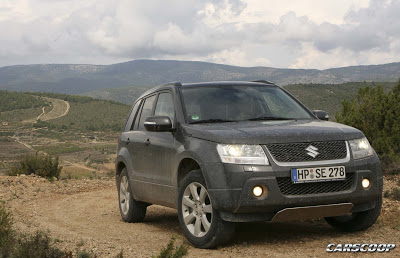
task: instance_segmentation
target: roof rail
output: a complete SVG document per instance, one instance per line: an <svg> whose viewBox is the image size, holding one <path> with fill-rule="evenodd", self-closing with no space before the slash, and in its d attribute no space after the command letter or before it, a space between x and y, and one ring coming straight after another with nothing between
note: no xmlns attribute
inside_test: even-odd
<svg viewBox="0 0 400 258"><path fill-rule="evenodd" d="M266 80L256 80L251 82L255 82L267 84L271 84L276 85L274 83Z"/></svg>
<svg viewBox="0 0 400 258"><path fill-rule="evenodd" d="M176 81L174 82L170 82L162 85L165 86L169 85L174 86L182 86L181 82Z"/></svg>

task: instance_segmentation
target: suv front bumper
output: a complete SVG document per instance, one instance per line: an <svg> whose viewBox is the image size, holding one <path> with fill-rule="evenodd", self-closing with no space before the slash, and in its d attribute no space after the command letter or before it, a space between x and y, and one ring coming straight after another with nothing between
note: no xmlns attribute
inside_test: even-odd
<svg viewBox="0 0 400 258"><path fill-rule="evenodd" d="M246 172L243 165L237 165L217 163L205 163L203 168L208 188L214 207L219 210L222 218L229 221L268 221L273 219L277 213L288 208L314 207L323 205L350 204L354 205L349 212L361 211L370 209L375 206L375 200L382 195L383 181L381 167L378 157L374 153L374 156L341 164L334 164L346 166L346 173L353 176L351 185L347 190L325 193L303 194L283 194L276 178L289 178L291 167L280 167L275 164L268 166L253 166L253 172ZM255 197L252 193L253 187L261 185L267 187L267 194L260 197ZM366 189L362 188L361 181L367 177L370 181L370 186ZM332 217L338 214L332 213Z"/></svg>

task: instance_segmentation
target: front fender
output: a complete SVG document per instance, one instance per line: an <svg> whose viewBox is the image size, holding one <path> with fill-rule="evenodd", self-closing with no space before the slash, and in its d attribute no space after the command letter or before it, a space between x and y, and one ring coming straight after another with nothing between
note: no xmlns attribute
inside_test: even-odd
<svg viewBox="0 0 400 258"><path fill-rule="evenodd" d="M177 150L176 160L174 163L174 169L173 167L174 175L174 186L178 186L178 174L179 166L184 158L190 158L196 161L199 165L206 183L208 189L219 188L221 185L226 186L226 176L224 171L214 171L210 168L215 166L210 166L210 164L219 164L220 170L223 166L216 148L216 143L192 137L186 141L186 144L182 144Z"/></svg>

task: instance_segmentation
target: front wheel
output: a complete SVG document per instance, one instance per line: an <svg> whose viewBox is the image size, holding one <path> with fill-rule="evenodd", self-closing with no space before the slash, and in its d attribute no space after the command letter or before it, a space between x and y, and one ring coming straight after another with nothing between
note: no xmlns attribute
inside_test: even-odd
<svg viewBox="0 0 400 258"><path fill-rule="evenodd" d="M349 215L333 217L329 217L325 218L328 224L337 229L341 231L348 232L352 232L364 230L372 226L380 215L382 204L382 195L376 199L376 203L374 208L366 211L358 212L353 213Z"/></svg>
<svg viewBox="0 0 400 258"><path fill-rule="evenodd" d="M230 240L234 236L235 227L233 223L225 221L221 219L218 211L213 206L212 201L206 187L205 181L200 170L194 170L187 175L180 184L178 198L178 216L180 225L183 230L186 237L192 245L198 248L213 248L223 244Z"/></svg>

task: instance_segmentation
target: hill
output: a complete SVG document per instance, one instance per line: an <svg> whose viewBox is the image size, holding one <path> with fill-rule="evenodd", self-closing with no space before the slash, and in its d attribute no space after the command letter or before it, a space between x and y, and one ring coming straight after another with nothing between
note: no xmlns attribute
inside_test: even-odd
<svg viewBox="0 0 400 258"><path fill-rule="evenodd" d="M0 90L0 112L9 111L17 109L25 109L41 107L46 105L46 101L38 98L31 95L5 91Z"/></svg>
<svg viewBox="0 0 400 258"><path fill-rule="evenodd" d="M336 112L340 110L342 101L344 99L349 99L355 96L360 88L377 84L383 85L385 89L388 89L395 86L396 83L392 82L350 82L352 83L334 84L296 84L288 85L283 87L303 102L308 107L311 109L325 109L330 115L331 119L333 119ZM112 100L130 105L143 93L150 87L125 87L127 88L107 89L103 89L83 94L95 98Z"/></svg>
<svg viewBox="0 0 400 258"><path fill-rule="evenodd" d="M335 84L357 81L396 81L400 76L400 63L394 63L379 65L355 66L322 70L312 69L287 69L264 67L241 67L203 62L189 61L155 60L136 60L128 62L110 65L92 65L58 64L26 65L0 67L0 89L19 91L33 91L52 92L72 94L79 94L106 88L118 88L130 86L153 86L172 81L178 81L185 82L246 80L266 79L281 85L286 85L298 83Z"/></svg>
<svg viewBox="0 0 400 258"><path fill-rule="evenodd" d="M386 91L387 90L395 86L397 84L394 82L381 82L377 83L371 82L351 82L353 83L336 84L302 84L290 85L283 87L295 96L309 108L312 110L318 109L322 109L328 112L330 116L330 120L335 120L335 115L342 107L342 101L345 99L349 99L354 98L357 94L359 89L367 86L382 85Z"/></svg>
<svg viewBox="0 0 400 258"><path fill-rule="evenodd" d="M101 89L94 91L82 94L84 96L86 96L91 97L97 99L104 99L118 102L130 105L132 105L137 98L142 94L153 86L150 86L146 87L126 87L114 89L105 88L107 89Z"/></svg>
<svg viewBox="0 0 400 258"><path fill-rule="evenodd" d="M14 99L19 101L1 102L0 121L5 121L10 122L10 126L15 125L28 124L23 122L30 120L32 124L42 112L42 108L46 107L43 112L49 112L51 108L55 108L54 103L55 99L65 100L71 106L65 115L51 119L44 119L45 121L39 121L32 126L36 128L48 127L52 129L83 132L88 131L121 131L125 123L127 114L128 114L131 106L120 103L106 100L93 99L89 97L68 95L64 94L48 93L24 93L1 91L0 100L7 99ZM49 107L49 102L53 98L53 104ZM27 101L27 106L22 102ZM17 106L15 103L19 103Z"/></svg>
<svg viewBox="0 0 400 258"><path fill-rule="evenodd" d="M49 93L32 93L32 94L43 97L47 97L59 99L69 102L70 108L68 114L62 117L41 123L35 127L42 127L47 126L51 128L57 129L77 131L114 131L118 132L122 130L131 106L112 101L95 99L83 96L75 96L63 94Z"/></svg>

